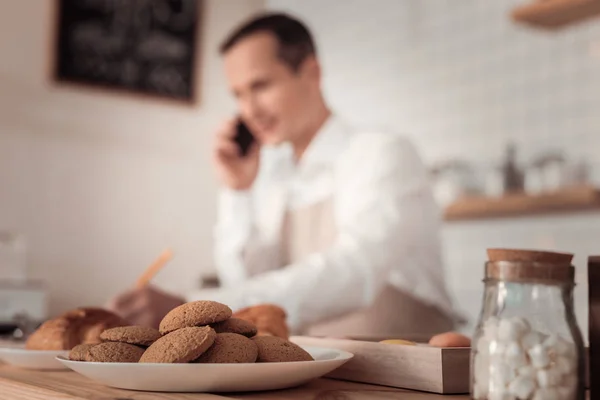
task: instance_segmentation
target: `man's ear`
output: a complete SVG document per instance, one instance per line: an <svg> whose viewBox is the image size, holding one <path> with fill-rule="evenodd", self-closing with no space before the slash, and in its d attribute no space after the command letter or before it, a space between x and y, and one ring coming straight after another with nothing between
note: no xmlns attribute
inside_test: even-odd
<svg viewBox="0 0 600 400"><path fill-rule="evenodd" d="M314 80L318 82L321 80L321 68L320 64L316 58L311 55L306 58L302 63L299 68L299 72L302 76L307 78L310 80Z"/></svg>

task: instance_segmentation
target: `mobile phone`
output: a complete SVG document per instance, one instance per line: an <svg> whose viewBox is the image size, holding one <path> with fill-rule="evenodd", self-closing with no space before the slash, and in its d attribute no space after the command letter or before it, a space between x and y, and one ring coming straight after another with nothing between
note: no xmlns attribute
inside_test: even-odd
<svg viewBox="0 0 600 400"><path fill-rule="evenodd" d="M239 118L236 128L236 134L234 140L237 144L240 150L241 157L245 157L247 155L249 150L256 140L254 136L249 129L245 123Z"/></svg>

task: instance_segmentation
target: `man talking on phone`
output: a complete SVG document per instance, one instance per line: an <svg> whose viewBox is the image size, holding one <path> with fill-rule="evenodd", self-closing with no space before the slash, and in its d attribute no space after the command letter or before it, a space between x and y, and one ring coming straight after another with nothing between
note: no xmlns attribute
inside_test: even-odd
<svg viewBox="0 0 600 400"><path fill-rule="evenodd" d="M211 299L227 304L234 310L261 303L273 303L285 308L292 332L322 335L432 334L454 329L457 320L445 284L439 236L440 216L432 195L426 170L412 145L400 136L373 130L356 129L331 112L321 90L322 72L312 35L301 22L284 14L267 14L246 23L230 35L221 47L227 79L238 106L239 115L224 123L216 133L213 155L215 168L222 186L215 237L215 263L222 287L189 294L184 300L151 287L125 294L113 301L112 307L135 322L155 325L168 310L184 301Z"/></svg>

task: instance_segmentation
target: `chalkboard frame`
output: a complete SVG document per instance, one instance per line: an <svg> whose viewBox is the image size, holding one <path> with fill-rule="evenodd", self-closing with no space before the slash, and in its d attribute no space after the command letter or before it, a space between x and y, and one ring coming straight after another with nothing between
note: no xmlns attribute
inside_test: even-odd
<svg viewBox="0 0 600 400"><path fill-rule="evenodd" d="M63 88L76 91L80 91L143 101L166 103L194 107L198 106L201 102L203 66L202 61L204 46L204 30L206 25L205 16L205 0L196 0L196 23L194 37L195 44L192 64L191 91L191 96L185 99L133 90L125 87L105 85L68 79L60 76L58 70L59 39L61 26L60 15L61 0L52 0L48 51L48 61L47 75L52 86Z"/></svg>

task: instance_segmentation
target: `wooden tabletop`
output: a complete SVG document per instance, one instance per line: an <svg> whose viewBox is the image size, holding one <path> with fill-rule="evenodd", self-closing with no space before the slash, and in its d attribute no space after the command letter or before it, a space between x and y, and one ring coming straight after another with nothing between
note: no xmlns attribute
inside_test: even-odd
<svg viewBox="0 0 600 400"><path fill-rule="evenodd" d="M39 400L43 399L74 400L192 400L198 399L217 400L228 399L251 400L293 400L297 399L310 400L371 400L394 399L411 400L468 399L468 395L440 395L330 379L319 379L305 385L291 389L265 392L222 394L176 393L141 392L109 388L71 371L39 371L25 370L5 365L0 365L0 397L4 400Z"/></svg>

